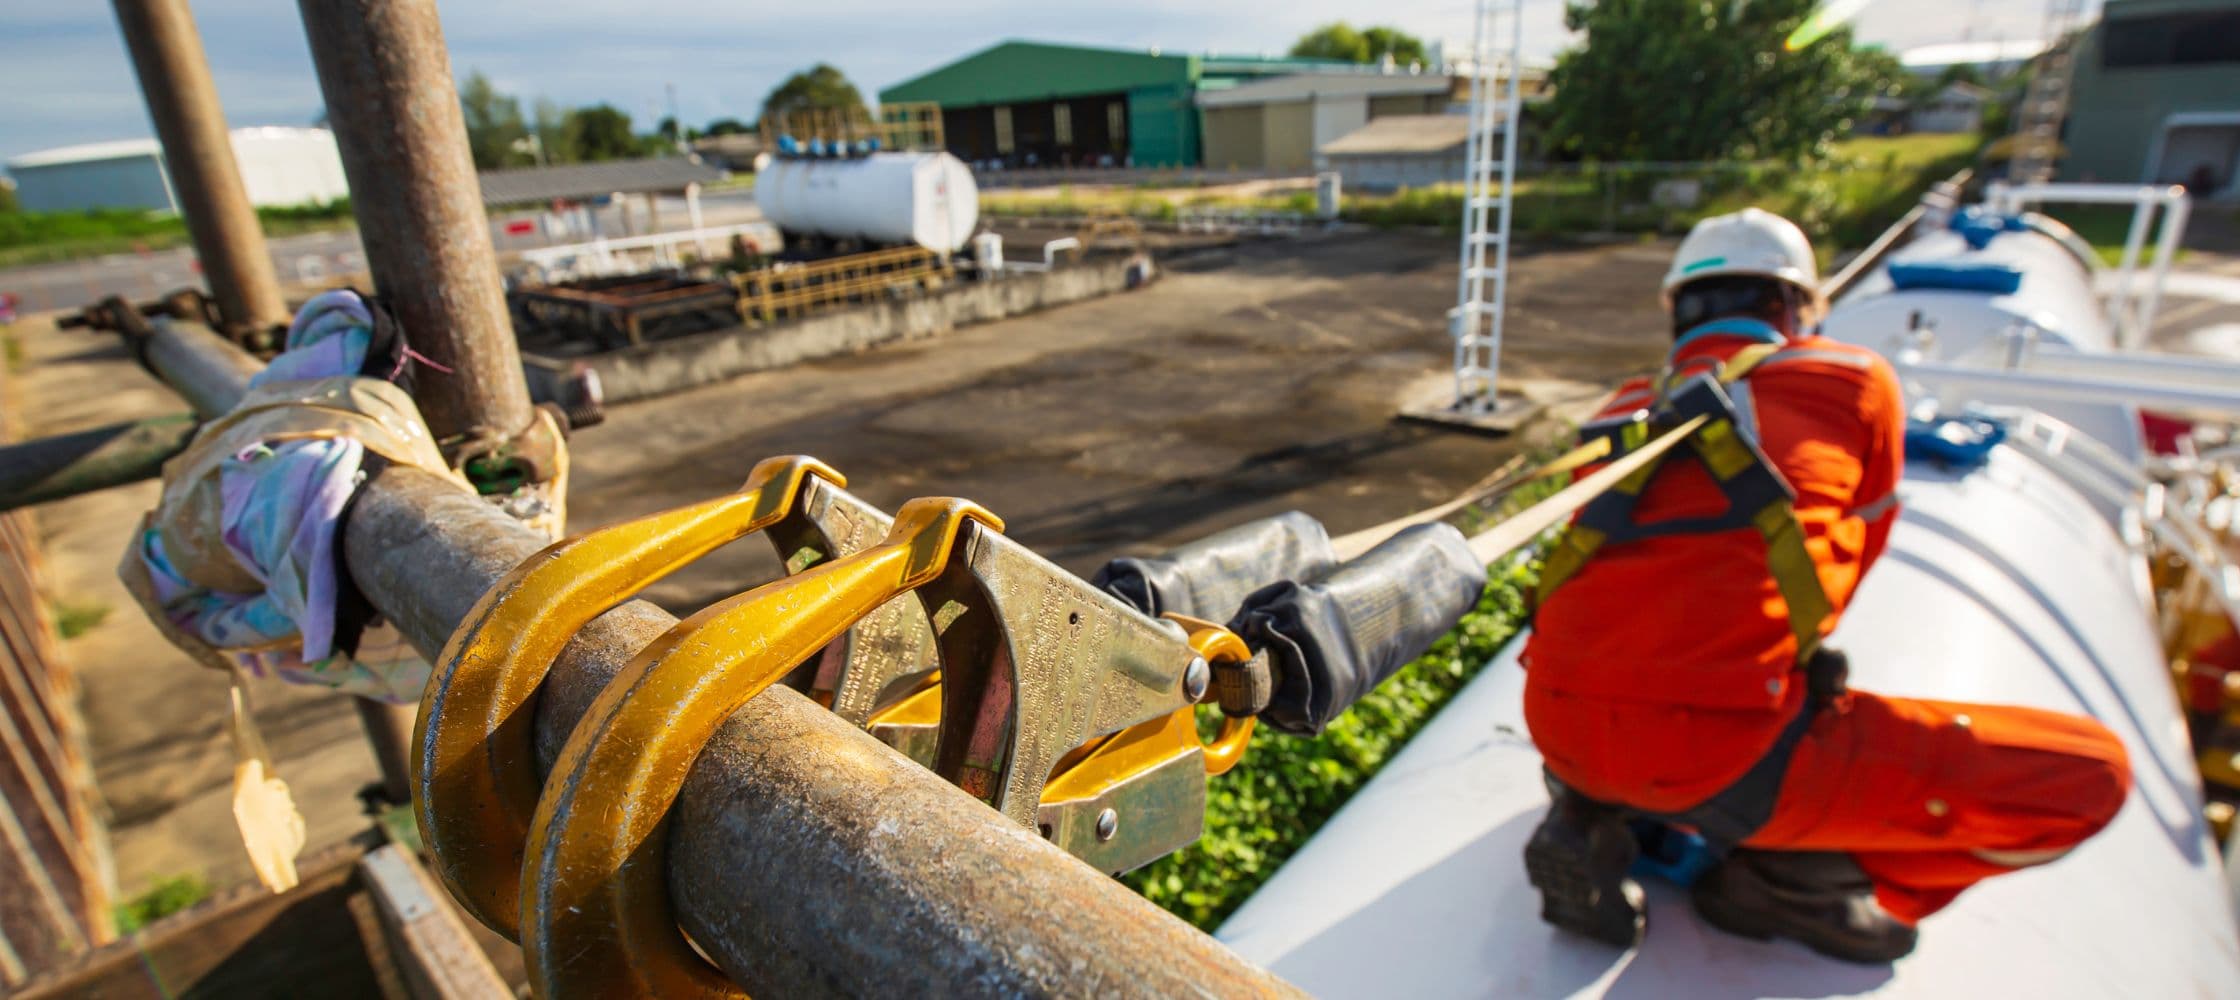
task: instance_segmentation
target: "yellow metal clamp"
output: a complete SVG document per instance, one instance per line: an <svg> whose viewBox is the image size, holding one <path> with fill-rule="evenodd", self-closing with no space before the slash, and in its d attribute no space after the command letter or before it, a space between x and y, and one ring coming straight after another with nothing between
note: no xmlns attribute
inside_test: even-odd
<svg viewBox="0 0 2240 1000"><path fill-rule="evenodd" d="M912 591L934 621L944 674L874 716L874 722L932 731L937 771L1095 866L1118 873L1194 841L1202 827L1206 777L1232 767L1250 739L1252 720L1228 720L1213 745L1200 745L1192 708L1207 693L1211 664L1249 657L1243 641L1216 625L1151 620L1003 537L994 515L960 500L920 499L903 506L885 542L727 600L681 623L637 655L574 730L545 790L531 834L521 918L532 981L541 996L736 995L734 986L694 953L669 912L663 824L693 760L724 719L874 609Z"/></svg>
<svg viewBox="0 0 2240 1000"><path fill-rule="evenodd" d="M522 898L522 940L533 986L541 997L736 996L739 989L697 956L676 926L669 905L665 863L666 815L698 751L732 713L876 608L940 576L960 538L993 534L1002 524L991 514L962 500L914 500L900 511L885 542L718 603L678 624L639 653L603 691L563 747L532 823L528 856L531 885ZM966 533L974 522L990 530Z"/></svg>
<svg viewBox="0 0 2240 1000"><path fill-rule="evenodd" d="M563 646L589 621L714 549L753 532L767 532L791 571L818 559L861 550L886 532L890 519L842 491L843 477L816 460L792 455L759 462L738 493L620 524L555 544L520 564L479 600L443 651L425 694L416 727L413 756L415 812L439 876L477 919L512 938L517 930L522 850L540 791L534 761L532 697ZM877 662L863 673L883 678L927 670L934 661L931 631L910 601L872 613L819 663L819 676L846 680L851 661ZM852 722L870 714L868 703Z"/></svg>

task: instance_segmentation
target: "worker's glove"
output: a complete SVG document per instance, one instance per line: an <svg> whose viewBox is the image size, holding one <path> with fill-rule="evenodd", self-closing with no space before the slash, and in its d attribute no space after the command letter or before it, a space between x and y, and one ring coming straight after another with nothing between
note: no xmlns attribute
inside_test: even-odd
<svg viewBox="0 0 2240 1000"><path fill-rule="evenodd" d="M1826 707L1848 694L1848 658L1842 651L1821 645L1808 660L1805 667L1809 703L1816 707Z"/></svg>

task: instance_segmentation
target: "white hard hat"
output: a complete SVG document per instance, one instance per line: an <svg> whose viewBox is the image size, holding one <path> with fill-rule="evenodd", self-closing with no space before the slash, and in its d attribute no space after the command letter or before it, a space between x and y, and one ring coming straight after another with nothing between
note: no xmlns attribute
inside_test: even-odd
<svg viewBox="0 0 2240 1000"><path fill-rule="evenodd" d="M1779 215L1753 207L1733 213L1707 218L1697 223L1682 242L1662 283L1664 306L1671 308L1674 289L1687 282L1720 275L1756 275L1786 282L1805 292L1816 313L1827 305L1818 288L1816 257L1807 237L1799 227Z"/></svg>

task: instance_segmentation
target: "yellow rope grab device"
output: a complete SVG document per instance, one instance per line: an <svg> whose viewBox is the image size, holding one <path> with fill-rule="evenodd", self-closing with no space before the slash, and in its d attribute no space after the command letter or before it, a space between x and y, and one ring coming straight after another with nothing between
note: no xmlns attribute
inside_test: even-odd
<svg viewBox="0 0 2240 1000"><path fill-rule="evenodd" d="M839 473L798 455L759 463L740 492L592 532L551 546L513 569L477 603L439 657L414 731L414 809L438 874L470 913L522 943L539 996L740 995L737 987L693 951L672 919L662 864L665 818L698 751L733 712L774 683L790 682L1001 812L1106 872L1124 872L1193 842L1202 830L1206 781L1242 758L1254 719L1226 717L1213 744L1200 744L1193 707L1208 694L1211 664L1250 657L1243 640L1212 622L1153 620L1003 536L996 516L961 499L914 499L891 518L846 492ZM771 538L791 575L695 613L639 652L603 690L566 742L545 782L537 780L531 700L561 649L589 621L715 548L755 531Z"/></svg>

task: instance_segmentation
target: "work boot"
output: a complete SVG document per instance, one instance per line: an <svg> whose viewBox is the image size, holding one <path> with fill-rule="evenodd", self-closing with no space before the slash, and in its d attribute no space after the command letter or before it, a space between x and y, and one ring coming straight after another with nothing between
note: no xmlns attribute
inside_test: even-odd
<svg viewBox="0 0 2240 1000"><path fill-rule="evenodd" d="M1755 940L1786 936L1826 956L1864 964L1886 964L1912 952L1918 937L1916 928L1893 917L1876 902L1873 884L1849 854L1841 852L1793 852L1738 849L1702 876L1693 887L1692 900L1698 915L1716 928Z"/></svg>
<svg viewBox="0 0 2240 1000"><path fill-rule="evenodd" d="M1557 927L1625 949L1639 943L1645 928L1645 898L1641 886L1626 876L1639 847L1619 808L1591 800L1550 781L1552 802L1547 816L1532 835L1524 852L1529 881L1543 896L1542 919Z"/></svg>

